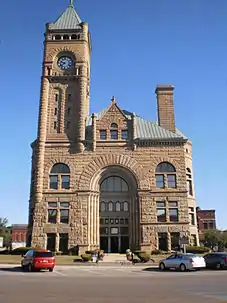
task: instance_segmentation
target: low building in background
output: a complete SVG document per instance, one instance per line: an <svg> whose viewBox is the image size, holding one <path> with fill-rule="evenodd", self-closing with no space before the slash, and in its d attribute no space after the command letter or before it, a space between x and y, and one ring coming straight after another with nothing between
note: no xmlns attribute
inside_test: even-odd
<svg viewBox="0 0 227 303"><path fill-rule="evenodd" d="M12 227L12 249L19 247L24 247L26 246L27 236L27 224L13 224Z"/></svg>
<svg viewBox="0 0 227 303"><path fill-rule="evenodd" d="M196 208L197 222L197 223L199 235L199 239L201 244L203 244L204 238L204 234L206 231L216 229L216 221L215 210L213 209L205 210L198 207Z"/></svg>

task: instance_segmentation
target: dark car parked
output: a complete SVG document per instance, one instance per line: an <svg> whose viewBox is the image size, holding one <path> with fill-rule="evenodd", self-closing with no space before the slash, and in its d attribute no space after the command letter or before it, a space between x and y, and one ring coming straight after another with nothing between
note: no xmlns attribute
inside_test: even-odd
<svg viewBox="0 0 227 303"><path fill-rule="evenodd" d="M227 253L225 252L211 252L213 253L206 254L204 257L206 263L206 267L209 268L223 269L227 269Z"/></svg>

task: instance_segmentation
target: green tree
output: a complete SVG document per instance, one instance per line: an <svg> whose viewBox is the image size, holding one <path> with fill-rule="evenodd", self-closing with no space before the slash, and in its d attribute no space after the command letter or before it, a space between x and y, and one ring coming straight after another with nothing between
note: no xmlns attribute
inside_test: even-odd
<svg viewBox="0 0 227 303"><path fill-rule="evenodd" d="M214 247L218 247L218 250L223 250L226 246L227 248L227 231L213 230L207 230L204 235L204 242L205 246L210 247L212 250Z"/></svg>
<svg viewBox="0 0 227 303"><path fill-rule="evenodd" d="M0 217L0 227L7 227L8 221L9 220L5 217Z"/></svg>

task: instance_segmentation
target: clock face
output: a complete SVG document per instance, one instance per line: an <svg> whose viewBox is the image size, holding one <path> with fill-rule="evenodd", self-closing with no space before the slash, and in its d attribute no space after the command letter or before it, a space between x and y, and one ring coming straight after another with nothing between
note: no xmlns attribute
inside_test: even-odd
<svg viewBox="0 0 227 303"><path fill-rule="evenodd" d="M57 63L59 67L63 70L67 70L72 68L73 64L73 62L71 58L65 56L60 58L59 57L58 63Z"/></svg>

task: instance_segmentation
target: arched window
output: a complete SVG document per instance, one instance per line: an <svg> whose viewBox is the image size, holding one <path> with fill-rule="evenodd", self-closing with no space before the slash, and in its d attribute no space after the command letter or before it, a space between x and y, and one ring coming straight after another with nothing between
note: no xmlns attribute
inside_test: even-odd
<svg viewBox="0 0 227 303"><path fill-rule="evenodd" d="M109 202L108 205L108 211L111 211L112 213L113 209L113 202Z"/></svg>
<svg viewBox="0 0 227 303"><path fill-rule="evenodd" d="M121 178L116 176L112 176L107 178L101 183L100 191L101 189L101 192L128 192L129 188L128 189L128 184Z"/></svg>
<svg viewBox="0 0 227 303"><path fill-rule="evenodd" d="M116 202L116 206L114 207L116 207L116 211L120 211L121 210L121 206L120 202Z"/></svg>
<svg viewBox="0 0 227 303"><path fill-rule="evenodd" d="M110 127L111 128L110 131L110 138L113 140L118 140L118 125L116 123L112 123Z"/></svg>
<svg viewBox="0 0 227 303"><path fill-rule="evenodd" d="M168 162L162 162L158 164L156 168L156 188L165 188L165 179L168 186L168 188L176 188L176 170L174 166Z"/></svg>
<svg viewBox="0 0 227 303"><path fill-rule="evenodd" d="M49 185L50 189L69 189L70 187L70 171L69 166L63 163L56 163L52 168L50 172L49 181Z"/></svg>
<svg viewBox="0 0 227 303"><path fill-rule="evenodd" d="M101 212L105 212L106 208L106 203L105 202L101 202Z"/></svg>
<svg viewBox="0 0 227 303"><path fill-rule="evenodd" d="M192 196L193 196L192 180L192 176L190 168L186 168L186 172L187 186L188 194Z"/></svg>
<svg viewBox="0 0 227 303"><path fill-rule="evenodd" d="M124 211L127 212L128 212L128 202L126 200L124 203Z"/></svg>

